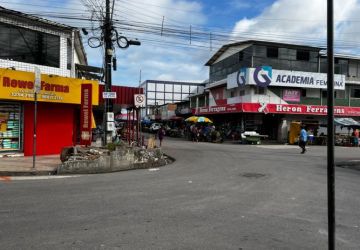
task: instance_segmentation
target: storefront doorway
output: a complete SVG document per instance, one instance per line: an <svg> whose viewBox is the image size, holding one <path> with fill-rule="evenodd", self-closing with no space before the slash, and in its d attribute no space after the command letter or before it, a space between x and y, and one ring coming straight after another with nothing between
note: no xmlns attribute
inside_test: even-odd
<svg viewBox="0 0 360 250"><path fill-rule="evenodd" d="M266 135L268 135L268 139L271 140L277 140L278 136L278 132L279 126L281 119L281 115L269 114L265 114L267 115L263 115L263 124L261 132L261 134Z"/></svg>

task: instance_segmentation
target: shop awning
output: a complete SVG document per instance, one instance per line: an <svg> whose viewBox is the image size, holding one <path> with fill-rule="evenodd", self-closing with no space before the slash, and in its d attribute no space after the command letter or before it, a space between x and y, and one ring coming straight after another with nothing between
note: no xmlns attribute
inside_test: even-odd
<svg viewBox="0 0 360 250"><path fill-rule="evenodd" d="M355 120L352 118L336 118L334 119L335 125L337 125L350 127L353 126L359 126L360 128L360 123Z"/></svg>

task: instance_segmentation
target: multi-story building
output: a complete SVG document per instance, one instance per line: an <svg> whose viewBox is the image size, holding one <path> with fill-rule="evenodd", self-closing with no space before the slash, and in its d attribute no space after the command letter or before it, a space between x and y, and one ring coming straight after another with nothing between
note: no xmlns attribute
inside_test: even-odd
<svg viewBox="0 0 360 250"><path fill-rule="evenodd" d="M86 56L78 29L58 23L0 7L0 115L0 153L12 151L22 152L26 155L33 155L34 121L35 102L37 104L37 143L36 154L52 154L59 153L62 147L76 144L82 132L81 124L86 122L87 128L91 132L91 110L87 110L86 117L80 123L81 108L83 89L86 88L86 104L98 105L98 82L77 78L77 66L79 66L82 74L86 71L87 61ZM40 73L36 78L35 70ZM37 95L33 94L38 88ZM37 81L40 86L35 86Z"/></svg>
<svg viewBox="0 0 360 250"><path fill-rule="evenodd" d="M208 115L218 122L229 122L237 124L243 130L255 130L262 134L266 134L272 139L276 139L280 141L286 141L291 121L298 121L308 125L308 127L318 133L320 128L327 125L326 118L327 76L326 71L327 67L326 56L322 48L308 46L251 40L225 45L216 52L205 65L210 66L209 83L205 88L205 92L201 95L191 96L191 106L197 115ZM360 117L360 56L337 55L335 59L335 115L345 117Z"/></svg>
<svg viewBox="0 0 360 250"><path fill-rule="evenodd" d="M160 106L167 104L172 104L181 102L188 101L191 94L200 92L204 89L205 83L201 82L166 81L159 80L147 80L142 83L140 87L143 89L146 96L145 112L142 116L148 115L152 115L152 118L155 119L155 117L158 113L158 119L161 119L160 110L159 112Z"/></svg>
<svg viewBox="0 0 360 250"><path fill-rule="evenodd" d="M83 65L87 65L87 58L83 47L79 30L76 28L44 19L12 10L7 9L0 7L0 28L1 32L0 43L1 48L0 53L0 67L5 68L13 67L17 70L34 72L34 65L38 66L42 73L46 74L50 74L67 77L76 77L76 64Z"/></svg>

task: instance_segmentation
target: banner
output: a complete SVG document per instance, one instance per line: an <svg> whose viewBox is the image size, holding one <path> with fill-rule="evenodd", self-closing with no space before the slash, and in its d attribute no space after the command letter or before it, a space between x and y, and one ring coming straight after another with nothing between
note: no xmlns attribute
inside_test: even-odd
<svg viewBox="0 0 360 250"><path fill-rule="evenodd" d="M92 97L93 105L98 105L98 93L99 89L97 81L87 80L57 76L53 75L41 74L40 90L37 96L37 100L41 102L67 103L72 104L81 104L81 86L84 84L88 84L92 85ZM35 74L31 72L27 72L8 69L0 69L0 99L27 101L32 101L34 100Z"/></svg>
<svg viewBox="0 0 360 250"><path fill-rule="evenodd" d="M293 114L316 115L327 115L327 106L313 105L286 104L249 103L239 103L235 104L205 107L194 109L193 113L196 115L221 114L226 113L238 113L242 112L249 113L261 113L268 114L266 113L279 114ZM360 116L360 107L334 106L334 116Z"/></svg>
<svg viewBox="0 0 360 250"><path fill-rule="evenodd" d="M288 89L284 89L283 92L283 98L281 98L285 101L298 102L300 102L300 94L301 94L300 90L294 90Z"/></svg>
<svg viewBox="0 0 360 250"><path fill-rule="evenodd" d="M84 84L82 85L81 86L81 106L80 113L81 111L80 118L80 133L81 135L80 140L80 144L83 145L90 145L91 143L92 121L92 84Z"/></svg>

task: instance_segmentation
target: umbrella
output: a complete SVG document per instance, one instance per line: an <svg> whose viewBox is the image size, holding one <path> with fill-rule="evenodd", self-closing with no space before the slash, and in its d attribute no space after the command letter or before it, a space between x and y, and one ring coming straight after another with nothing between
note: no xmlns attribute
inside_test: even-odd
<svg viewBox="0 0 360 250"><path fill-rule="evenodd" d="M209 118L201 116L202 117L192 116L188 118L184 121L189 122L193 122L197 123L199 122L208 123L212 123L212 122Z"/></svg>

